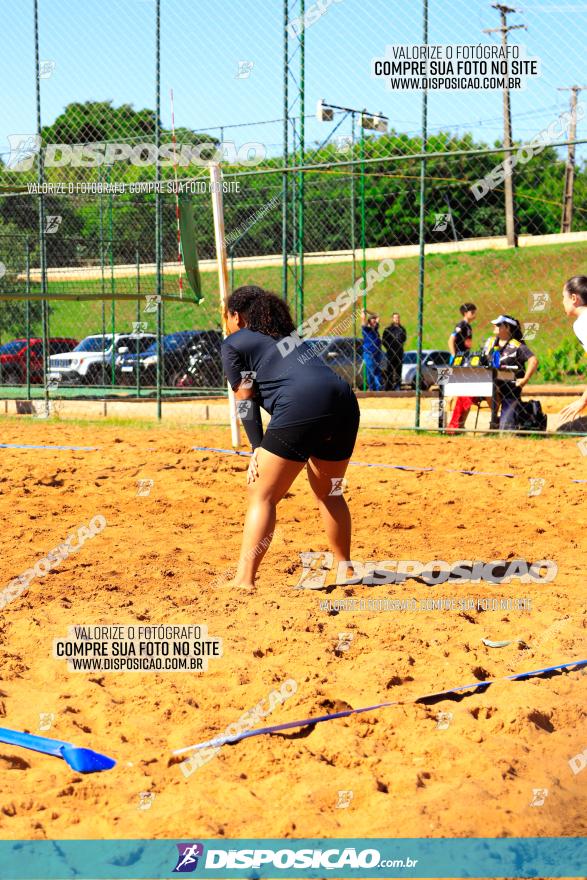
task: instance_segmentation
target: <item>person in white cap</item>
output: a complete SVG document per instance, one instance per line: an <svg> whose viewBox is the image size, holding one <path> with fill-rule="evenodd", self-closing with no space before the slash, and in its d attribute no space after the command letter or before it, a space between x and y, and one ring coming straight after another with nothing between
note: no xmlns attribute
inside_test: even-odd
<svg viewBox="0 0 587 880"><path fill-rule="evenodd" d="M497 333L485 342L484 351L491 365L498 362L500 369L511 369L515 370L513 380L496 380L496 387L501 403L499 430L514 430L517 426L518 407L523 388L538 368L538 359L524 342L520 324L513 316L502 314L491 322L497 329Z"/></svg>
<svg viewBox="0 0 587 880"><path fill-rule="evenodd" d="M575 333L587 353L587 276L574 276L565 283L563 290L563 308L567 316L575 319L573 327ZM587 388L580 397L561 411L559 425L565 424L565 428L569 431L568 423L577 418L587 407ZM582 425L576 428L582 431Z"/></svg>

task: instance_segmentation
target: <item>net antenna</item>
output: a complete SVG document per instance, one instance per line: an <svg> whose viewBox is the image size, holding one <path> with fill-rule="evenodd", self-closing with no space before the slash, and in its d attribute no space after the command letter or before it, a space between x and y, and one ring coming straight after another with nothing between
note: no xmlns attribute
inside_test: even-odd
<svg viewBox="0 0 587 880"><path fill-rule="evenodd" d="M222 182L222 173L219 163L210 163L210 186L213 210L214 228L219 284L219 293L222 329L224 338L228 335L227 316L227 303L229 292L227 256L225 234ZM228 396L232 446L237 449L241 444L240 427L237 414L236 399L230 383L228 382Z"/></svg>

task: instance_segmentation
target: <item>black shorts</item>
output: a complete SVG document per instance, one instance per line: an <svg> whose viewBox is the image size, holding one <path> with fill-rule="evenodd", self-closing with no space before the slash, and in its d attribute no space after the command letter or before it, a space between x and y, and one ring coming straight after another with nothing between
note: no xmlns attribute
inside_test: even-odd
<svg viewBox="0 0 587 880"><path fill-rule="evenodd" d="M587 433L587 417L578 417L573 420L564 423L558 428L558 432L581 433Z"/></svg>
<svg viewBox="0 0 587 880"><path fill-rule="evenodd" d="M312 457L328 461L344 461L352 456L360 421L360 411L356 396L352 392L336 414L322 417L305 423L281 428L268 428L261 444L262 448L284 459L303 462Z"/></svg>

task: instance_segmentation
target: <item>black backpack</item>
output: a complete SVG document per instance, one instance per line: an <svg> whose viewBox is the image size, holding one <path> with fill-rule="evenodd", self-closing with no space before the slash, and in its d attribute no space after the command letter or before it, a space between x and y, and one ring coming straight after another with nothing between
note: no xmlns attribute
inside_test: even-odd
<svg viewBox="0 0 587 880"><path fill-rule="evenodd" d="M547 429L547 417L542 410L541 401L533 400L527 401L520 401L518 405L517 422L517 426L520 430L545 432Z"/></svg>

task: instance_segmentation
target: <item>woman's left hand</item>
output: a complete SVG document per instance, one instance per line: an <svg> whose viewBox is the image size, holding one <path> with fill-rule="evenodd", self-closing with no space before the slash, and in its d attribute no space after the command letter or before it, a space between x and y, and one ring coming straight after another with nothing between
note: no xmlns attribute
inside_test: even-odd
<svg viewBox="0 0 587 880"><path fill-rule="evenodd" d="M258 467L257 454L258 450L255 449L252 454L249 465L247 473L247 484L251 484L259 477Z"/></svg>

